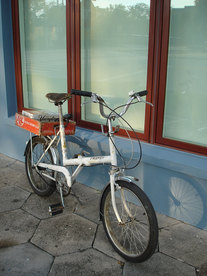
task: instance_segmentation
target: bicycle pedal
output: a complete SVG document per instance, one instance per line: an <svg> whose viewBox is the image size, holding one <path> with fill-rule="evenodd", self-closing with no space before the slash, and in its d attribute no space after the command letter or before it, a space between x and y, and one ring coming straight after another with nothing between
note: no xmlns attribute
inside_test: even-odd
<svg viewBox="0 0 207 276"><path fill-rule="evenodd" d="M62 203L58 203L56 204L50 205L49 208L49 214L52 216L57 215L63 213L63 211L64 207L63 207Z"/></svg>

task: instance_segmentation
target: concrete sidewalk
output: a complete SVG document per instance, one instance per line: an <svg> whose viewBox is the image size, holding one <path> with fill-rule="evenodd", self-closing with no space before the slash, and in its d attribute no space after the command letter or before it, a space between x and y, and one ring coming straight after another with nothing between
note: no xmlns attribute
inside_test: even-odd
<svg viewBox="0 0 207 276"><path fill-rule="evenodd" d="M171 275L202 276L207 275L207 230L202 230L157 213L159 228L159 249L148 261L138 264L134 264L127 262L115 253L106 237L102 225L99 221L99 206L100 192L81 184L75 184L70 195L65 198L65 209L63 214L52 217L48 214L48 205L59 202L59 196L56 192L51 196L47 198L38 197L31 189L27 180L23 163L0 154L0 276L35 275L47 275L51 276L58 275L101 275L148 276Z"/></svg>

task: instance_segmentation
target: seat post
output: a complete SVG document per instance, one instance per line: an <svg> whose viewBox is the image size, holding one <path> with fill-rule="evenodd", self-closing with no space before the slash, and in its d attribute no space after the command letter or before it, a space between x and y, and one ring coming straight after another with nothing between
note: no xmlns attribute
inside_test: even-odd
<svg viewBox="0 0 207 276"><path fill-rule="evenodd" d="M60 130L61 146L62 150L63 162L63 166L65 162L65 161L67 158L67 148L65 134L65 130L63 120L62 107L62 103L58 103L58 110L59 116Z"/></svg>

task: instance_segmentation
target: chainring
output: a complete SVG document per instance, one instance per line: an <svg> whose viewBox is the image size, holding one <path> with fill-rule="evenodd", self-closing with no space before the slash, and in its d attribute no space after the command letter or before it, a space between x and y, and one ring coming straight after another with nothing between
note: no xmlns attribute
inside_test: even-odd
<svg viewBox="0 0 207 276"><path fill-rule="evenodd" d="M58 193L60 193L60 189L62 188L62 193L64 197L69 195L71 190L71 189L72 188L68 187L67 182L65 177L61 172L57 172L56 179L56 188Z"/></svg>

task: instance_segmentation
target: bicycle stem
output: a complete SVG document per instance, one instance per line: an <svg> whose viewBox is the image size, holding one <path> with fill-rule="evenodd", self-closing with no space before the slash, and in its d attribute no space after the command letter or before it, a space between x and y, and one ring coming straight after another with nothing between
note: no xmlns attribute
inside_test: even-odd
<svg viewBox="0 0 207 276"><path fill-rule="evenodd" d="M114 140L114 133L112 128L112 124L111 120L113 119L109 118L108 119L108 129L109 141L109 145L111 160L111 165L113 166L117 166L117 161L116 150L114 144L115 143Z"/></svg>

